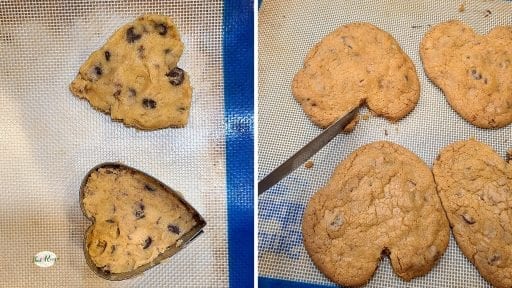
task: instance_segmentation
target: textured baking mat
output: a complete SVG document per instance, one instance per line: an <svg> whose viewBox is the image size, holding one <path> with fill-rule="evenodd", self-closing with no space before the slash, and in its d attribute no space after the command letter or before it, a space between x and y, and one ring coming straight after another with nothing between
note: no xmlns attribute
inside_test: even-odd
<svg viewBox="0 0 512 288"><path fill-rule="evenodd" d="M227 287L229 280L229 262L226 184L226 153L223 68L223 1L0 1L0 254L3 260L0 275L1 287ZM118 161L148 173L180 192L203 216L207 223L205 233L166 263L153 268L137 278L120 282L109 282L94 275L86 264L82 250L84 230L91 224L82 214L78 200L80 183L88 170L101 162ZM112 121L110 117L96 111L85 101L78 99L69 92L68 86L89 54L101 47L108 37L120 26L133 20L143 13L158 13L171 16L178 26L185 44L185 51L179 63L190 74L193 88L193 100L189 124L183 129L167 129L151 132L141 132ZM40 268L33 264L33 256L44 249L54 252L59 257L54 267Z"/></svg>
<svg viewBox="0 0 512 288"><path fill-rule="evenodd" d="M496 130L483 130L470 125L451 109L440 90L427 79L422 67L419 55L419 42L431 25L452 19L459 19L469 24L482 34L498 24L512 25L512 3L502 1L338 1L330 0L308 1L292 0L288 1L264 0L259 12L258 153L258 179L262 178L313 138L321 132L308 119L292 96L290 87L293 76L302 66L303 60L311 47L323 37L341 25L359 21L369 22L392 34L415 64L421 84L421 95L418 105L408 116L395 124L379 117L372 117L359 123L351 134L338 136L312 158L314 165L312 169L301 167L259 198L258 225L258 250L260 285L278 287L304 287L299 283L310 283L333 286L314 266L304 249L300 227L304 209L311 195L326 183L335 166L350 153L362 145L379 140L389 140L410 149L431 166L441 148L457 140L474 137L489 144L503 157L507 148L512 147L512 125ZM407 282L403 281L393 273L387 258L383 261L367 287L485 287L490 286L463 255L452 238L448 250L428 275ZM366 114L369 110L363 109L360 114Z"/></svg>

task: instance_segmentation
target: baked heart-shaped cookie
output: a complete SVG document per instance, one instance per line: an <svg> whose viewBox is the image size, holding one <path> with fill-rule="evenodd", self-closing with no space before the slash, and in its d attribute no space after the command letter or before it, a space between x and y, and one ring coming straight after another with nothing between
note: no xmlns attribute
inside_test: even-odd
<svg viewBox="0 0 512 288"><path fill-rule="evenodd" d="M419 99L420 87L415 68L412 62L393 37L388 33L368 23L353 23L340 27L326 36L309 51L302 68L296 74L292 83L292 91L294 96L313 123L322 128L327 127L355 107L365 103L374 114L384 117L392 121L396 121L406 116L415 106ZM346 130L353 128L353 123Z"/></svg>
<svg viewBox="0 0 512 288"><path fill-rule="evenodd" d="M470 27L459 21L450 21L433 26L424 36L420 45L420 53L424 69L427 75L443 92L448 102L457 113L463 118L474 125L483 128L499 128L512 123L512 26L497 26L484 36L475 33Z"/></svg>
<svg viewBox="0 0 512 288"><path fill-rule="evenodd" d="M489 146L475 140L469 140L452 143L442 150L433 166L433 171L440 198L449 220L453 233L458 245L465 255L476 267L482 276L493 285L497 287L512 287L512 162L507 163Z"/></svg>
<svg viewBox="0 0 512 288"><path fill-rule="evenodd" d="M171 18L162 15L148 14L139 17L134 21L124 25L115 32L100 49L92 53L81 67L78 74L69 87L71 92L78 97L87 99L94 108L111 115L112 119L143 130L152 130L169 127L182 127L187 124L191 103L192 91L188 74L182 69L176 66L183 52L184 45L181 41L179 32Z"/></svg>
<svg viewBox="0 0 512 288"><path fill-rule="evenodd" d="M85 232L84 252L88 264L97 275L109 280L123 280L139 274L178 252L194 238L200 234L206 223L196 210L179 195L170 188L156 179L140 171L124 165L111 163L106 163L93 168L84 179L80 192L80 203L84 215L94 223Z"/></svg>
<svg viewBox="0 0 512 288"><path fill-rule="evenodd" d="M330 279L336 283L348 286L362 285L370 279L384 254L389 255L394 272L406 280L426 274L446 250L449 239L449 226L436 191L435 183L430 169L419 157L401 146L390 142L380 141L363 146L351 154L336 168L327 185L315 193L310 200L304 214L302 229L305 248L316 266Z"/></svg>

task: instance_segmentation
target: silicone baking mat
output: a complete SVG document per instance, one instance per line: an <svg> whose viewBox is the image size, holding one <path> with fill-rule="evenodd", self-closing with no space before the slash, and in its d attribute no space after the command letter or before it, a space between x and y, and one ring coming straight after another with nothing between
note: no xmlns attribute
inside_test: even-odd
<svg viewBox="0 0 512 288"><path fill-rule="evenodd" d="M290 87L293 76L302 66L303 60L311 47L323 37L341 25L359 21L369 22L392 34L414 63L421 83L421 96L416 108L405 118L394 124L384 119L370 116L368 120L361 120L351 134L338 136L312 158L314 165L311 169L299 168L259 198L258 248L260 287L304 287L304 283L333 286L314 266L303 247L301 224L303 211L311 195L326 183L335 166L350 153L362 145L379 140L389 140L410 149L431 166L441 148L457 140L474 137L490 145L504 157L506 149L512 147L512 125L496 130L479 129L467 123L450 108L440 90L427 79L422 67L419 55L419 42L431 25L452 19L459 19L469 24L482 34L499 24L512 25L512 6L511 2L470 0L464 1L344 1L326 0L310 1L292 0L288 1L264 0L259 12L258 157L258 179L262 178L322 131L311 123L292 96ZM448 249L437 265L425 276L406 283L394 274L386 257L366 287L485 287L490 286L463 255L452 238ZM360 114L368 114L368 109L363 109Z"/></svg>
<svg viewBox="0 0 512 288"><path fill-rule="evenodd" d="M252 90L225 80L226 62L230 62L229 73L241 74L224 53L237 50L237 34L247 30L252 32L252 6L251 1L142 1L76 1L0 1L0 254L3 260L0 271L0 287L227 287L229 283L252 283L252 273L244 274L233 267L231 258L252 259L252 249L248 254L232 247L242 239L227 229L236 231L241 224L252 227L252 197L252 169L246 175L230 174L229 167L245 166L233 160L228 151L252 151L252 145L243 147L229 139L234 137L252 142ZM86 264L82 249L84 232L90 223L82 214L79 204L79 186L88 170L102 162L120 162L148 173L180 192L203 216L207 223L203 235L168 261L131 280L112 282L97 277ZM125 126L94 110L87 102L72 95L67 87L89 54L98 49L115 30L144 13L158 13L172 17L180 30L186 48L178 65L190 73L193 89L193 100L189 123L185 128L143 132ZM54 252L58 258L53 267L41 268L33 263L34 254L46 250ZM227 222L237 210L245 216L237 223ZM252 83L252 60L243 66L251 77L246 83ZM233 108L232 97L244 105ZM240 187L239 181L246 183L251 190ZM244 236L244 243L253 241L251 236ZM244 113L234 113L241 107ZM232 274L242 273L235 279Z"/></svg>

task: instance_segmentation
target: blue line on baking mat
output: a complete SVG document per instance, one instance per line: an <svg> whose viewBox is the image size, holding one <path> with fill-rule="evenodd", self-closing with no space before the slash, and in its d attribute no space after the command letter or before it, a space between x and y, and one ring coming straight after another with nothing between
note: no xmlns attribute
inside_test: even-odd
<svg viewBox="0 0 512 288"><path fill-rule="evenodd" d="M279 279L263 277L259 277L258 280L258 287L263 288L320 288L333 287L337 287L339 286L327 285L323 285L307 283Z"/></svg>
<svg viewBox="0 0 512 288"><path fill-rule="evenodd" d="M254 283L254 256L253 252L254 242L254 197L253 180L254 170L253 166L254 144L253 128L254 104L253 86L254 81L253 22L253 0L224 0L223 34L224 102L226 137L227 210L228 226L229 287L252 287Z"/></svg>

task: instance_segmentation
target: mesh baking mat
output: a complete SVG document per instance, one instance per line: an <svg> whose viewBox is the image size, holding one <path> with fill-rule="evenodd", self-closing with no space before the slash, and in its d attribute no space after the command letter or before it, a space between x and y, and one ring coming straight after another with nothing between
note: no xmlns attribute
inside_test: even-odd
<svg viewBox="0 0 512 288"><path fill-rule="evenodd" d="M419 53L419 43L425 32L434 24L453 19L459 19L469 24L482 34L499 24L512 24L512 3L500 1L340 1L327 0L311 1L292 0L287 1L265 0L259 11L258 158L258 179L262 178L321 132L312 124L294 99L291 92L291 82L294 75L302 66L303 60L311 47L323 37L341 25L359 21L369 22L392 34L414 63L421 83L421 96L416 108L405 118L394 124L382 118L370 116L367 120L362 119L351 134L338 136L312 158L314 165L311 169L299 168L259 198L258 225L259 229L258 238L259 275L265 277L328 285L334 285L316 269L304 249L301 232L302 215L309 198L326 183L336 165L350 153L362 145L379 140L388 140L410 149L431 166L441 148L455 141L474 137L490 145L504 158L506 149L512 147L512 125L496 130L479 129L467 123L451 109L440 90L428 80L422 68ZM406 283L393 273L388 258L383 260L367 287L485 287L490 286L463 255L451 237L448 250L429 274ZM369 111L365 108L359 113L369 115Z"/></svg>
<svg viewBox="0 0 512 288"><path fill-rule="evenodd" d="M222 23L223 1L0 1L0 253L2 261L0 287L189 287L226 287L228 283L224 124L223 113ZM203 216L207 223L204 234L168 261L146 272L143 276L120 282L111 282L97 277L86 264L82 249L84 232L90 224L82 214L79 204L79 186L88 170L99 163L117 161L141 170L159 179L181 193ZM69 92L68 85L74 78L80 66L92 52L101 47L114 30L144 13L157 13L173 17L180 31L186 48L178 65L190 73L193 89L193 101L189 123L185 128L143 132L125 126L94 110L86 101L78 99ZM38 268L33 262L33 255L44 250L52 251L59 257L54 267Z"/></svg>

